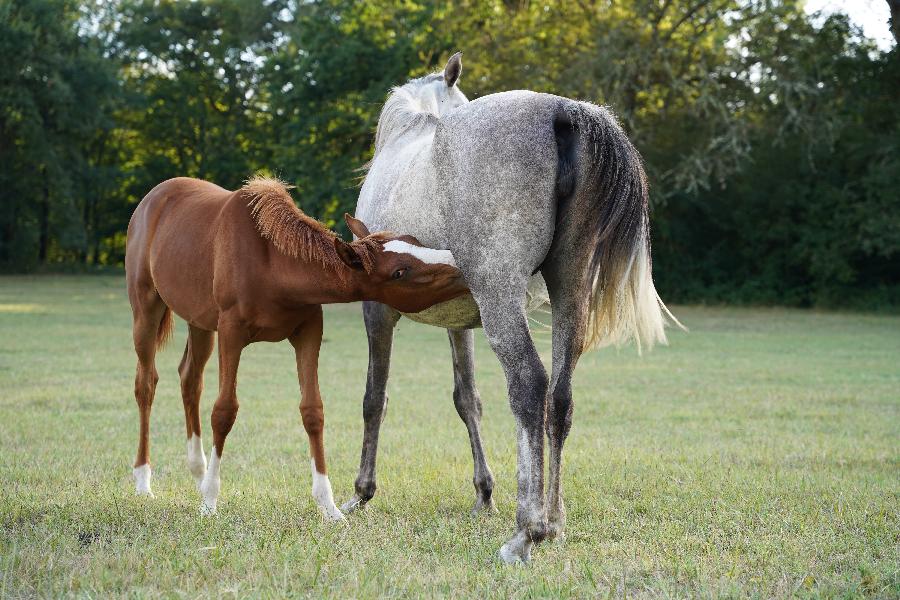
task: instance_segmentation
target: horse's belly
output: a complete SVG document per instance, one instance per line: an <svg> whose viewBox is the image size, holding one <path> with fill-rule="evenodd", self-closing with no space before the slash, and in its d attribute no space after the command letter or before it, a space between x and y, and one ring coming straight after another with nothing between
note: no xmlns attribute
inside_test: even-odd
<svg viewBox="0 0 900 600"><path fill-rule="evenodd" d="M481 320L479 308L471 294L466 295L438 304L418 313L401 313L406 317L414 321L430 325L438 326L450 329L467 329L481 327Z"/></svg>
<svg viewBox="0 0 900 600"><path fill-rule="evenodd" d="M418 313L401 313L406 317L417 322L452 329L468 329L482 327L479 307L470 293L458 298L438 304ZM549 300L545 282L539 273L530 278L526 294L526 311L531 312L544 306Z"/></svg>

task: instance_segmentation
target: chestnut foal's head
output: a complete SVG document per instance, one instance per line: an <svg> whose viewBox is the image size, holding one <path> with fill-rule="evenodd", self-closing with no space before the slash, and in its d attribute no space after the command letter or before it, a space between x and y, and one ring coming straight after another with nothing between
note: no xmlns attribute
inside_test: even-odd
<svg viewBox="0 0 900 600"><path fill-rule="evenodd" d="M422 311L434 305L457 297L469 291L450 251L426 248L413 236L381 232L371 234L365 224L345 213L345 220L352 233L362 240L376 241L375 250L372 254L372 268L366 273L362 260L354 247L338 238L334 241L337 254L346 265L361 273L365 272L365 299L377 300L402 312L413 313Z"/></svg>

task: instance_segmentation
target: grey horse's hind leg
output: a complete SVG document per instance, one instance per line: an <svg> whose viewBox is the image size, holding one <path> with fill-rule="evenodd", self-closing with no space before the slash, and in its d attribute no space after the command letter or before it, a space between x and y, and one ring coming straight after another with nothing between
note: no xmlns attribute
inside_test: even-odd
<svg viewBox="0 0 900 600"><path fill-rule="evenodd" d="M379 433L387 401L386 388L389 372L394 327L399 319L399 313L387 306L380 303L367 301L363 303L363 312L369 344L369 363L365 394L363 404L364 433L359 473L355 483L355 495L341 506L343 513L349 513L363 506L373 497L376 490L376 458Z"/></svg>
<svg viewBox="0 0 900 600"><path fill-rule="evenodd" d="M492 498L494 479L486 460L481 437L481 429L482 403L474 379L474 332L470 330L460 330L448 329L448 335L451 345L454 375L454 388L453 397L456 410L465 424L469 434L474 466L473 483L475 488L476 498L472 511L473 515L481 511L492 512L496 511Z"/></svg>
<svg viewBox="0 0 900 600"><path fill-rule="evenodd" d="M559 289L550 289L553 284L547 284L551 296L553 336L553 356L552 375L547 401L548 410L546 428L549 445L549 464L547 498L548 518L548 539L554 539L562 536L566 518L562 494L561 473L563 446L571 428L573 408L571 383L572 373L582 350L586 321L586 311L582 310L580 296L568 296Z"/></svg>
<svg viewBox="0 0 900 600"><path fill-rule="evenodd" d="M548 379L529 332L524 307L525 283L523 280L520 298L479 297L478 301L487 337L504 370L507 381L510 406L517 423L518 459L517 470L518 489L517 498L517 533L500 550L500 558L506 562L528 562L533 544L544 540L547 534L547 518L544 503L544 452L545 407Z"/></svg>

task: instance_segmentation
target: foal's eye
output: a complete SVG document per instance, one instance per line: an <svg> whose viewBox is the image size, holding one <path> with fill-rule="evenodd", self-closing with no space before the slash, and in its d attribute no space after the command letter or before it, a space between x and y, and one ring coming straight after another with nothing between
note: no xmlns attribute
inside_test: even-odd
<svg viewBox="0 0 900 600"><path fill-rule="evenodd" d="M392 274L392 279L396 280L400 279L404 276L408 269L406 268L402 268L397 270Z"/></svg>

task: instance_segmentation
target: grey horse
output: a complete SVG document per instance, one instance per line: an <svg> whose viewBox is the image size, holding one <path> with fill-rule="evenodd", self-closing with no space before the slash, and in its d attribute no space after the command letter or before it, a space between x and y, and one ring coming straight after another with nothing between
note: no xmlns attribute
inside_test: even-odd
<svg viewBox="0 0 900 600"><path fill-rule="evenodd" d="M501 560L528 562L533 544L561 535L565 522L561 480L562 451L573 417L571 374L584 349L634 340L639 350L666 341L664 326L672 317L656 293L651 276L647 183L640 156L607 108L528 90L497 93L469 102L457 86L462 66L460 53L451 57L443 70L393 89L381 113L376 131L375 152L361 190L355 215L370 229L408 232L428 247L449 249L471 288L471 294L406 317L448 329L453 358L455 407L468 429L474 462L475 511L492 510L493 477L485 458L480 432L481 402L474 381L474 327L482 326L507 378L509 403L517 424L517 532L499 551ZM342 508L348 513L370 501L376 490L375 466L379 431L387 401L386 391L394 327L401 315L385 305L365 301L363 309L369 344L369 366L363 406L364 438L355 494ZM549 378L530 336L527 317L528 300L545 288L552 308L552 374ZM544 433L549 441L549 485L544 493ZM398 277L415 277L415 273L398 271Z"/></svg>

